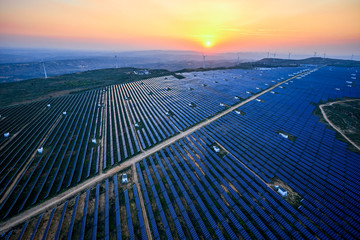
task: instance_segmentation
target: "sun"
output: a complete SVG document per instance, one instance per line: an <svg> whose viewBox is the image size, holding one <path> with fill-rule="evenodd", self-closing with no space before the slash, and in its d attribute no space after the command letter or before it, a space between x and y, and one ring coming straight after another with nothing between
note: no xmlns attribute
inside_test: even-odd
<svg viewBox="0 0 360 240"><path fill-rule="evenodd" d="M205 44L206 47L211 47L212 43L210 41L206 41Z"/></svg>

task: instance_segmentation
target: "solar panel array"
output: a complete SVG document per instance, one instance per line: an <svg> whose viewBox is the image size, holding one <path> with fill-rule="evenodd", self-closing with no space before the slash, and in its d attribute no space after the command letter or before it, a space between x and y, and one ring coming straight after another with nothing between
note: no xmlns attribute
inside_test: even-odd
<svg viewBox="0 0 360 240"><path fill-rule="evenodd" d="M85 97L97 99L103 104L100 109L96 103L91 113L99 120L97 124L89 123L91 131L86 127L73 137L81 139L91 132L103 139L104 147L89 145L83 153L86 159L78 161L82 169L92 173L101 166L106 169L198 123L240 100L247 97L289 77L294 78L260 97L258 101L249 102L239 108L242 114L232 112L137 163L134 170L139 179L124 189L118 181L122 176L115 175L85 192L7 232L4 238L13 238L21 236L65 238L148 239L147 223L153 239L360 239L359 155L347 149L347 144L336 138L336 132L329 128L314 115L315 104L345 97L360 98L360 88L356 79L357 69L326 67L318 68L306 66L300 68L284 68L268 70L232 70L184 73L185 79L176 79L172 77L150 79L139 82L107 87L106 92L98 90L82 94L78 101ZM34 183L32 176L40 179L37 189L52 185L57 180L42 182L55 172L40 175L34 170L43 168L42 159L47 159L47 154L32 159L22 180L10 199L23 190L33 202L43 194L24 187L29 183ZM295 200L281 197L274 187L274 180L284 183L289 195L296 196ZM10 210L0 212L3 219L15 213L9 200L0 207ZM75 176L83 175L76 166ZM214 144L221 150L218 154L214 149Z"/></svg>

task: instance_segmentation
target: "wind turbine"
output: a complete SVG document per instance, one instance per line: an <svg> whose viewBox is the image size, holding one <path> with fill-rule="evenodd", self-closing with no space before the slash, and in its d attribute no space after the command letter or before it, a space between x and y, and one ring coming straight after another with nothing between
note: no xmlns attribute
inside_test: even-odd
<svg viewBox="0 0 360 240"><path fill-rule="evenodd" d="M291 56L291 53L289 51L288 58L289 60Z"/></svg>
<svg viewBox="0 0 360 240"><path fill-rule="evenodd" d="M324 53L323 56L324 60L326 57L326 53Z"/></svg>
<svg viewBox="0 0 360 240"><path fill-rule="evenodd" d="M314 52L314 57L318 56L317 55L317 52L315 50Z"/></svg>
<svg viewBox="0 0 360 240"><path fill-rule="evenodd" d="M205 62L205 58L206 56L203 52L203 64L202 68L205 69L206 67Z"/></svg>
<svg viewBox="0 0 360 240"><path fill-rule="evenodd" d="M240 59L239 54L238 52L237 61L237 65L240 65Z"/></svg>
<svg viewBox="0 0 360 240"><path fill-rule="evenodd" d="M267 58L269 58L270 53L268 51L267 54Z"/></svg>
<svg viewBox="0 0 360 240"><path fill-rule="evenodd" d="M351 60L355 59L354 58L354 54L351 55Z"/></svg>
<svg viewBox="0 0 360 240"><path fill-rule="evenodd" d="M115 56L115 65L117 69L118 67L118 59L116 54Z"/></svg>
<svg viewBox="0 0 360 240"><path fill-rule="evenodd" d="M47 79L47 74L44 62L43 60L42 63L44 74L45 79Z"/></svg>

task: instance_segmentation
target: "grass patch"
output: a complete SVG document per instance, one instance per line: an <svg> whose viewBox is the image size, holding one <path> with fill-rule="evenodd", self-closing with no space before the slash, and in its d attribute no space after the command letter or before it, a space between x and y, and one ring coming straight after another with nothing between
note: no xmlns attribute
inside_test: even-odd
<svg viewBox="0 0 360 240"><path fill-rule="evenodd" d="M345 134L349 138L359 146L360 144L360 99L343 98L341 99L330 100L329 102L340 101L347 101L345 102L336 103L330 106L324 106L324 110L329 120ZM324 102L319 102L317 106L313 112L313 114L319 117L319 121L325 124L330 128L333 129L324 118L318 105L325 104ZM336 131L336 139L344 142L348 144L348 148L349 150L360 154L360 151L347 141L340 133Z"/></svg>

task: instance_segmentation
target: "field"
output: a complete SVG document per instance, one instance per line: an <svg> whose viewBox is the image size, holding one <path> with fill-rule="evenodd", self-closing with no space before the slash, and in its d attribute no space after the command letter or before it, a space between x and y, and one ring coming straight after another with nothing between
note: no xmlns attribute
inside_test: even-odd
<svg viewBox="0 0 360 240"><path fill-rule="evenodd" d="M360 86L356 80L359 68L301 66L262 69L229 69L178 73L184 78L169 75L115 84L73 94L0 109L0 164L1 168L0 189L0 227L3 237L10 239L27 239L31 237L53 239L63 238L84 239L92 238L119 239L304 239L358 239L360 235L360 193L359 155L349 150L346 143L338 140L335 131L329 128L313 113L317 104L335 99L360 97ZM350 103L334 106L333 114L346 112L353 126L359 122ZM63 192L71 192L71 196L37 214L31 214L31 209L53 201ZM84 190L78 190L96 176L107 176ZM282 197L275 189L275 184L288 191L288 197ZM129 183L121 184L122 173L127 173ZM179 139L165 146L161 144L180 135ZM216 120L211 120L226 110L231 111ZM114 175L110 170L115 168L122 169ZM138 155L143 156L140 161L132 162ZM122 167L129 161L130 167ZM348 79L355 83L349 86ZM203 122L203 128L196 127ZM43 153L37 152L43 146Z"/></svg>

